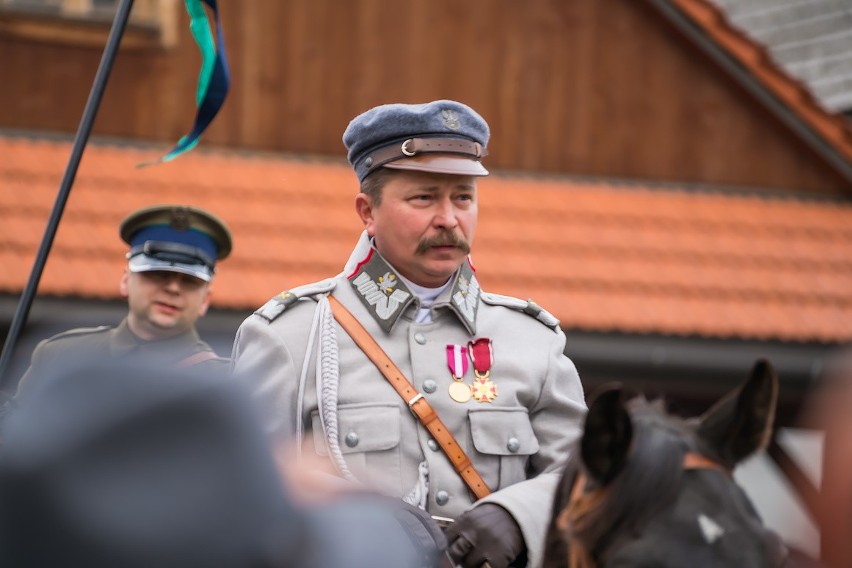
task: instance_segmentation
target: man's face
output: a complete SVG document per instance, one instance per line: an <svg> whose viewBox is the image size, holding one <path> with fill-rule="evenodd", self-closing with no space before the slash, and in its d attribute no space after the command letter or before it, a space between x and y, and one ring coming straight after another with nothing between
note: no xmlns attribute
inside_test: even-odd
<svg viewBox="0 0 852 568"><path fill-rule="evenodd" d="M366 194L359 194L356 199L356 207L369 235L375 237L375 244L380 254L406 278L416 284L427 287L438 287L444 285L465 259L472 243L478 214L476 177L400 170L391 175L382 191L381 201L377 207Z"/></svg>
<svg viewBox="0 0 852 568"><path fill-rule="evenodd" d="M127 299L129 307L128 324L133 332L143 340L161 339L175 336L187 331L193 327L198 318L206 313L209 303L209 284L201 280L188 275L172 272L161 271L133 272L126 270L122 278L120 287L121 295Z"/></svg>

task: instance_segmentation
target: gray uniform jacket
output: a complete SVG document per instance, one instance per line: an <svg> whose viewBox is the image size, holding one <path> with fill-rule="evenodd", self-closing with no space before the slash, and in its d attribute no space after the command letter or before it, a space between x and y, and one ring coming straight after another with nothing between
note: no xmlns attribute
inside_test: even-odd
<svg viewBox="0 0 852 568"><path fill-rule="evenodd" d="M530 566L540 566L553 489L572 442L577 438L586 407L582 388L575 366L564 354L566 339L555 318L530 302L481 292L472 269L466 262L432 306L432 323L414 323L418 301L363 235L344 271L336 277L282 293L245 320L237 332L232 358L235 374L248 384L262 406L267 430L284 438L305 434L303 450L332 455L344 475L368 483L384 493L420 501L431 514L455 518L471 506L475 500L447 458L390 384L328 312L326 295L332 293L355 316L436 411L493 492L479 502L494 502L508 509L524 533ZM456 402L447 394L453 381L445 352L448 344L465 345L474 338L491 338L494 353L490 376L498 391L492 402ZM463 380L472 384L475 370L471 364Z"/></svg>

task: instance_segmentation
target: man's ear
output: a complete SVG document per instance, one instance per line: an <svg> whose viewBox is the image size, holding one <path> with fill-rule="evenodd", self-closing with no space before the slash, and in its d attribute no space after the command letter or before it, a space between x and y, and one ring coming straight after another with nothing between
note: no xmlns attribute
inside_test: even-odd
<svg viewBox="0 0 852 568"><path fill-rule="evenodd" d="M129 283L129 272L126 268L121 278L120 283L120 293L121 297L126 298L129 296L128 281Z"/></svg>
<svg viewBox="0 0 852 568"><path fill-rule="evenodd" d="M356 212L361 219L368 234L371 237L375 235L375 230L374 207L372 198L363 192L356 195L355 204Z"/></svg>
<svg viewBox="0 0 852 568"><path fill-rule="evenodd" d="M207 313L210 303L212 293L212 289L208 283L205 287L204 297L200 306L199 311L199 317L203 316Z"/></svg>

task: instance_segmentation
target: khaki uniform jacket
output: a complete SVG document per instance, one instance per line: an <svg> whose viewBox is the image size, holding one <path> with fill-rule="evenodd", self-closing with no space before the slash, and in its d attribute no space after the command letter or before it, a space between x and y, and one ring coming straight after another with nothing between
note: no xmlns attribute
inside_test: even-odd
<svg viewBox="0 0 852 568"><path fill-rule="evenodd" d="M585 411L584 395L575 366L564 354L566 339L555 318L532 304L517 299L482 293L467 262L456 276L458 282L443 292L432 306L432 323L416 324L417 298L404 298L407 289L401 283L377 296L378 273L385 284L394 278L393 271L363 237L342 275L281 294L245 320L237 332L232 357L235 375L248 382L262 407L267 430L287 439L302 428L306 435L304 451L329 452L318 404L315 353L306 354L318 299L330 292L349 309L433 407L494 493L480 501L497 503L511 512L524 533L531 567L540 565L552 498L558 474L579 431ZM428 492L426 507L430 514L455 518L474 504L474 497L416 416L344 330L334 321L340 369L337 391L337 441L347 467L355 477L390 495L405 496L417 485L420 462L428 463ZM455 402L447 392L453 381L447 361L447 344L462 345L481 337L491 338L494 354L490 377L499 392L492 402ZM475 370L471 364L464 380L472 384ZM304 387L300 388L303 367L307 365Z"/></svg>
<svg viewBox="0 0 852 568"><path fill-rule="evenodd" d="M92 328L78 328L61 333L39 342L32 355L30 366L22 377L19 383L18 392L33 382L33 377L37 377L73 357L83 357L104 360L126 357L139 357L143 360L154 361L159 364L198 365L204 370L209 369L213 372L227 373L230 363L229 359L219 357L207 343L202 340L194 328L180 335L163 340L145 341L138 338L129 328L125 318L117 327L103 326Z"/></svg>

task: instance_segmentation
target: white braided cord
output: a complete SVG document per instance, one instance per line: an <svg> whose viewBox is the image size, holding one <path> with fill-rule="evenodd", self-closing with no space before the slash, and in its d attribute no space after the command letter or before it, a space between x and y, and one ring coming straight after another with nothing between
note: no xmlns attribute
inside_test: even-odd
<svg viewBox="0 0 852 568"><path fill-rule="evenodd" d="M314 340L316 336L321 313L319 309L315 309L308 338L308 343L303 361L298 390L296 421L296 432L297 456L301 457L302 453L303 432L304 428L303 423L304 395L307 373L314 347Z"/></svg>
<svg viewBox="0 0 852 568"><path fill-rule="evenodd" d="M339 442L338 411L339 356L337 337L333 316L327 296L322 296L319 300L317 309L320 313L319 317L320 325L320 341L318 347L316 374L316 381L320 419L325 436L329 453L336 468L345 479L354 480L355 476L351 473L343 457Z"/></svg>

